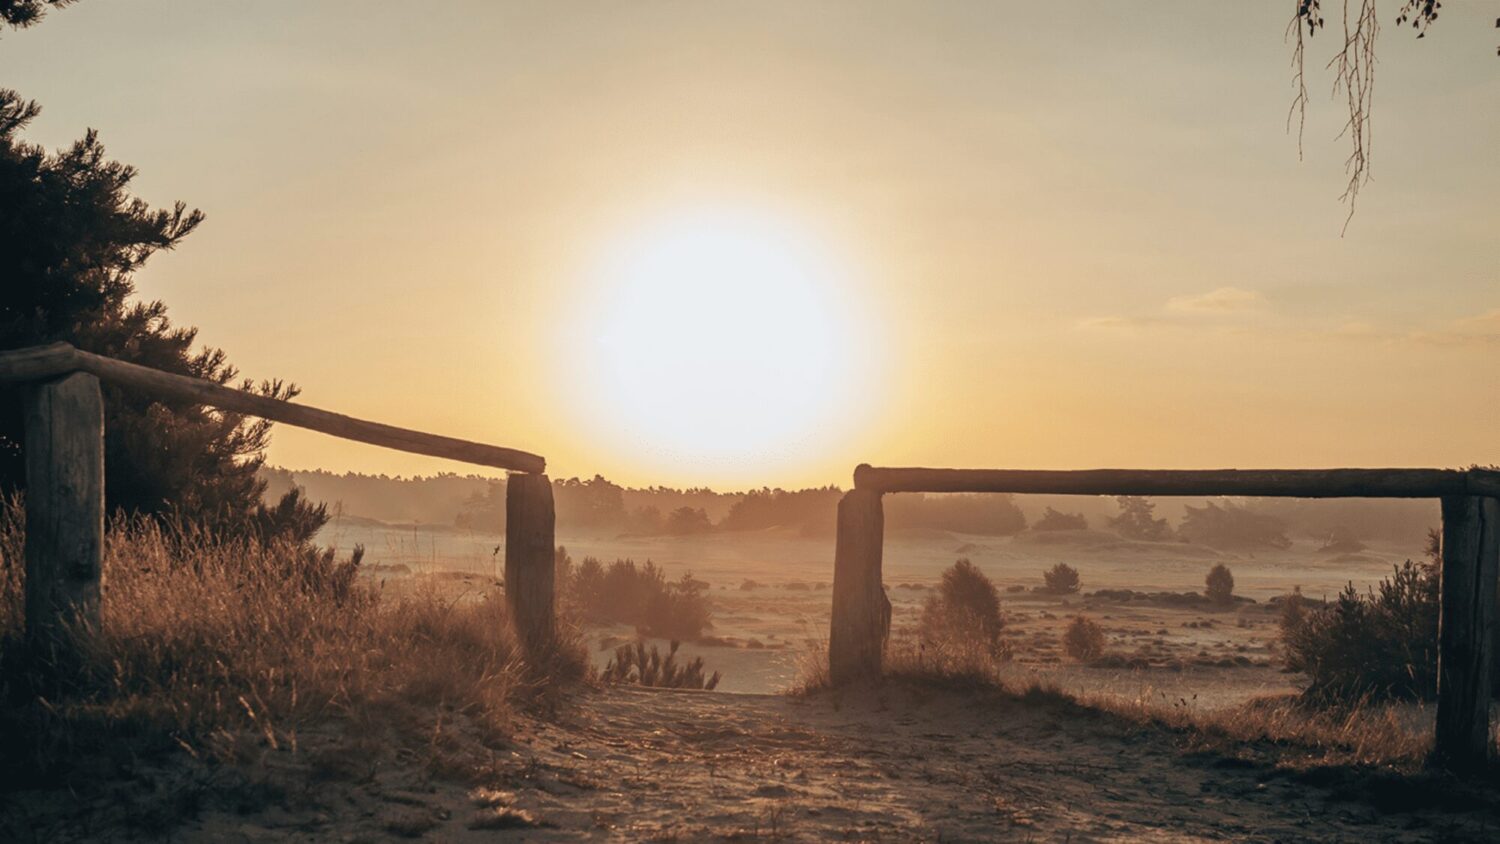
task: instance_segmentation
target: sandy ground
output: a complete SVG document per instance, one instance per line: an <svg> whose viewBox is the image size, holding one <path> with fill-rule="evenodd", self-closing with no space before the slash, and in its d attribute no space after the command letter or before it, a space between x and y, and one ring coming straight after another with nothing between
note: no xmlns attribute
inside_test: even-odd
<svg viewBox="0 0 1500 844"><path fill-rule="evenodd" d="M296 750L264 751L259 774L169 805L186 823L150 825L149 807L181 776L170 771L149 772L102 795L13 795L0 824L5 840L125 839L190 841L567 840L686 841L746 840L973 841L1417 841L1492 840L1500 831L1500 803L1490 791L1331 769L1297 770L1283 766L1291 752L1273 747L1239 747L1231 754L1194 746L1183 736L1050 699L1026 700L978 692L942 692L891 685L882 689L807 698L614 688L581 691L546 718L520 721L512 740L487 747L460 725L436 729L426 747L361 745L346 735L305 735ZM233 795L261 795L237 807Z"/></svg>

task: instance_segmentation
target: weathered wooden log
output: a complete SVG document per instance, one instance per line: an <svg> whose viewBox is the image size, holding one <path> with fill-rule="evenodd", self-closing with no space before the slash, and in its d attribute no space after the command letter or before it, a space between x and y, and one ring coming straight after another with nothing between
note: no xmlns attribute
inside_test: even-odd
<svg viewBox="0 0 1500 844"><path fill-rule="evenodd" d="M545 474L513 474L508 479L506 493L505 593L510 616L519 640L529 656L543 655L555 640L555 515L551 483Z"/></svg>
<svg viewBox="0 0 1500 844"><path fill-rule="evenodd" d="M75 655L82 638L98 629L104 532L103 404L98 378L77 371L54 380L27 384L23 392L26 489L25 502L25 637L33 652L48 662L67 662Z"/></svg>
<svg viewBox="0 0 1500 844"><path fill-rule="evenodd" d="M861 464L855 471L855 487L882 492L978 492L1031 494L1182 496L1379 497L1416 498L1477 494L1471 490L1471 474L1476 488L1487 488L1494 483L1493 472L1426 469L1192 470L1136 470L1108 469L1065 471L1039 470L985 470L921 468L879 468Z"/></svg>
<svg viewBox="0 0 1500 844"><path fill-rule="evenodd" d="M829 641L829 679L834 686L877 679L881 676L884 650L890 627L891 607L882 582L883 512L880 492L856 488L845 494L838 504L831 623Z"/></svg>
<svg viewBox="0 0 1500 844"><path fill-rule="evenodd" d="M1442 499L1442 552L1438 682L1434 762L1449 769L1471 771L1484 768L1492 757L1494 743L1490 732L1489 703L1491 699L1497 605L1497 581L1500 571L1500 500L1468 496L1450 496Z"/></svg>
<svg viewBox="0 0 1500 844"><path fill-rule="evenodd" d="M169 373L77 350L66 344L0 353L0 381L30 380L71 371L86 371L107 382L139 390L158 399L203 404L238 413L252 415L353 440L404 451L528 473L545 472L545 459L535 454L368 421L296 403L274 399L204 380Z"/></svg>

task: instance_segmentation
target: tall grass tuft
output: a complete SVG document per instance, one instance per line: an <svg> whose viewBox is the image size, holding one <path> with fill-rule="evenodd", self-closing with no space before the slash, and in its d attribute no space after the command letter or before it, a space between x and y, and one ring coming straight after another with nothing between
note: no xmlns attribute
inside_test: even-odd
<svg viewBox="0 0 1500 844"><path fill-rule="evenodd" d="M0 715L0 741L7 748L0 777L53 777L66 773L66 760L81 753L110 751L125 737L159 748L211 749L247 731L272 747L294 743L299 727L322 719L378 716L449 705L500 731L516 705L557 679L584 675L583 648L570 638L534 666L523 663L498 592L450 599L427 587L396 597L357 577L358 558L337 561L332 553L309 554L293 543L218 540L205 532L146 520L117 520L106 534L101 628L89 636L81 664L70 667L61 684L28 659L22 645L23 523L19 498L0 503L0 687L9 703Z"/></svg>
<svg viewBox="0 0 1500 844"><path fill-rule="evenodd" d="M700 656L681 664L676 658L681 642L671 640L668 654L664 658L655 644L648 649L644 641L639 640L633 645L623 645L618 648L600 676L604 682L662 688L714 690L722 678L720 672L716 671L706 676L704 660Z"/></svg>

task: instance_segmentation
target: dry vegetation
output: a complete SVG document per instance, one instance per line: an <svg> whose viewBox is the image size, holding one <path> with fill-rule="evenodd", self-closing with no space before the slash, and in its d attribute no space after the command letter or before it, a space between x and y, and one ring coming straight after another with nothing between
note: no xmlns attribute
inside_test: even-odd
<svg viewBox="0 0 1500 844"><path fill-rule="evenodd" d="M169 529L147 519L112 524L105 544L103 626L87 635L88 646L78 665L48 666L28 654L21 639L23 521L17 499L0 505L0 680L5 698L0 738L7 750L0 768L4 790L64 787L84 792L100 786L93 774L132 768L150 759L185 754L204 766L233 766L268 751L295 751L313 734L337 724L362 740L339 742L343 762L301 754L308 770L335 777L350 774L395 749L402 737L431 742L433 726L462 720L483 743L501 744L518 707L545 701L558 681L585 675L582 649L569 640L532 666L524 663L508 628L499 591L446 598L430 587L394 595L353 575L356 564L292 545L218 541L195 531ZM199 799L205 785L187 789Z"/></svg>
<svg viewBox="0 0 1500 844"><path fill-rule="evenodd" d="M1408 562L1367 597L1350 593L1328 606L1307 604L1294 598L1285 603L1288 660L1314 674L1307 694L1262 697L1234 706L1206 710L1185 699L1145 690L1138 695L1066 693L1012 662L1012 650L993 646L997 632L1004 627L1004 612L992 582L965 559L945 571L936 595L929 596L918 628L893 637L887 649L886 677L895 683L927 688L995 693L1031 700L1053 698L1190 736L1196 743L1233 754L1276 746L1278 759L1301 767L1337 764L1418 772L1432 749L1430 713L1389 703L1387 698L1423 696L1397 684L1397 678L1426 684L1435 661L1435 591L1431 567ZM1078 662L1102 665L1108 656L1105 631L1091 618L1078 614L1067 625L1062 635L1063 652ZM804 663L794 694L805 695L827 689L826 652L815 649ZM1234 580L1226 567L1216 566L1207 578L1208 601L1229 602ZM940 617L936 609L951 606L962 610ZM1074 583L1077 573L1069 569L1067 579Z"/></svg>

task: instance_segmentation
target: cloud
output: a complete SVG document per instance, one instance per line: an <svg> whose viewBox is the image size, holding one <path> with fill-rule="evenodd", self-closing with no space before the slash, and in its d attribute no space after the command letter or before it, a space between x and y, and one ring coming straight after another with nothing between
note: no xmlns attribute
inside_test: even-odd
<svg viewBox="0 0 1500 844"><path fill-rule="evenodd" d="M1110 330L1149 328L1203 328L1203 317L1236 315L1260 311L1265 301L1261 293L1234 287L1221 287L1205 293L1174 297L1168 300L1159 314L1117 315L1096 316L1083 319L1076 324L1078 328Z"/></svg>
<svg viewBox="0 0 1500 844"><path fill-rule="evenodd" d="M1168 300L1166 306L1167 310L1178 313L1197 314L1226 314L1257 310L1264 304L1264 299L1260 293L1235 287L1221 287L1203 294L1174 297Z"/></svg>
<svg viewBox="0 0 1500 844"><path fill-rule="evenodd" d="M1454 326L1462 331L1494 336L1500 336L1500 308L1495 308L1478 315L1457 320Z"/></svg>

